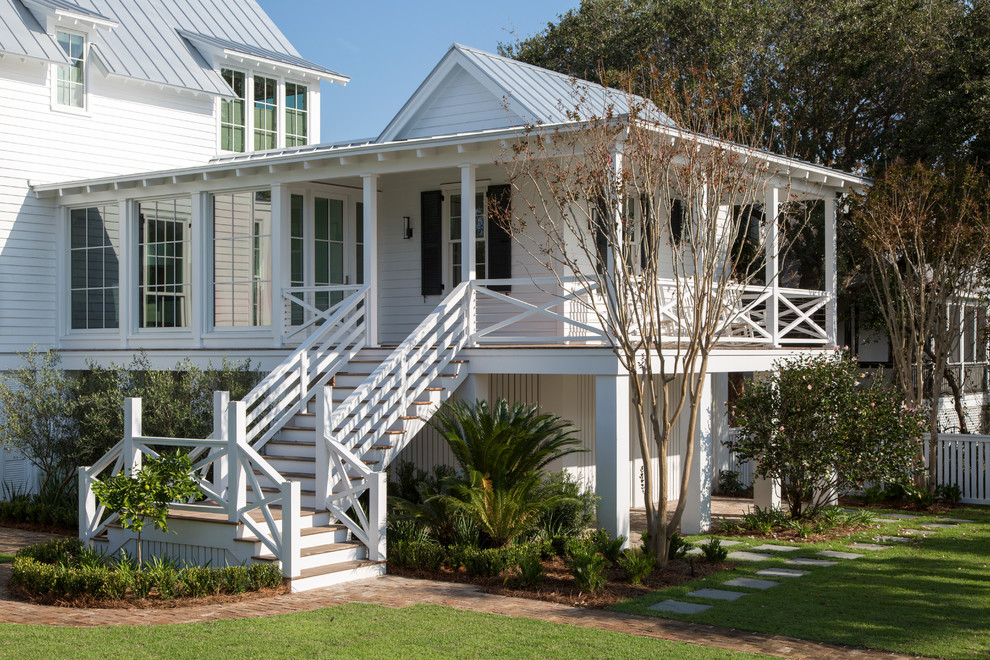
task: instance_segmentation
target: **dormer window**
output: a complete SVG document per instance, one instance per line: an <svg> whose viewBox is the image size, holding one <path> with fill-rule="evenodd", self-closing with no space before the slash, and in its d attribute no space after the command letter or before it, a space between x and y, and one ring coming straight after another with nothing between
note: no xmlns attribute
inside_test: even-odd
<svg viewBox="0 0 990 660"><path fill-rule="evenodd" d="M55 96L58 105L79 108L83 108L85 99L85 38L78 34L59 30L55 33L57 40L70 63L60 64L56 67L57 74Z"/></svg>
<svg viewBox="0 0 990 660"><path fill-rule="evenodd" d="M286 81L285 86L285 100L286 106L285 117L285 146L289 147L306 145L308 136L307 95L307 87Z"/></svg>
<svg viewBox="0 0 990 660"><path fill-rule="evenodd" d="M221 99L221 124L220 133L221 149L225 151L245 152L245 124L246 86L245 73L228 69L222 69L221 73L224 79L234 92L236 99Z"/></svg>
<svg viewBox="0 0 990 660"><path fill-rule="evenodd" d="M277 127L278 111L278 80L255 75L254 80L254 150L275 149L278 145L278 131Z"/></svg>

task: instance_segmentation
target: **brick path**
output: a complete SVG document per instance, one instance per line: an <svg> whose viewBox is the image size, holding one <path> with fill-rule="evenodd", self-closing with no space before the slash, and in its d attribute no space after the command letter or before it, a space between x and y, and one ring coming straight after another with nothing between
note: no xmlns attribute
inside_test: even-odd
<svg viewBox="0 0 990 660"><path fill-rule="evenodd" d="M64 608L36 605L15 600L8 595L6 586L9 575L9 564L0 565L0 623L13 623L67 626L158 625L259 617L313 610L353 602L367 603L392 607L404 607L417 604L436 604L467 610L536 619L715 647L798 659L847 658L853 659L908 658L912 656L870 651L673 620L610 612L485 593L471 585L384 576L306 592L233 603L164 609L98 609ZM0 528L0 550L7 551L52 537L32 532Z"/></svg>

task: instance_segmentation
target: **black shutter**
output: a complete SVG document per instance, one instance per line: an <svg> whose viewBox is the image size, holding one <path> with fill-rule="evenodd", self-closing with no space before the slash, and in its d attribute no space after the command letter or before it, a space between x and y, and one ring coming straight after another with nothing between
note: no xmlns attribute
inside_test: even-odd
<svg viewBox="0 0 990 660"><path fill-rule="evenodd" d="M656 249L654 232L656 228L655 222L653 205L651 199L644 194L640 199L640 204L642 216L640 225L642 229L641 252L641 268L646 268L648 256L655 258Z"/></svg>
<svg viewBox="0 0 990 660"><path fill-rule="evenodd" d="M670 224L673 241L678 244L684 239L684 230L683 221L684 217L683 206L681 200L677 199L671 201L670 212Z"/></svg>
<svg viewBox="0 0 990 660"><path fill-rule="evenodd" d="M511 185L491 185L487 190L488 211L487 226L488 250L488 270L487 277L491 279L512 279L512 238L506 226L511 219ZM507 285L491 286L492 291L511 292L511 286Z"/></svg>
<svg viewBox="0 0 990 660"><path fill-rule="evenodd" d="M443 291L442 204L442 191L423 191L421 195L421 288L423 296L436 295L442 295Z"/></svg>
<svg viewBox="0 0 990 660"><path fill-rule="evenodd" d="M604 199L600 198L596 202L595 206L592 210L592 222L594 226L596 254L597 258L596 270L600 275L606 273L609 250L609 237L606 230L609 213Z"/></svg>

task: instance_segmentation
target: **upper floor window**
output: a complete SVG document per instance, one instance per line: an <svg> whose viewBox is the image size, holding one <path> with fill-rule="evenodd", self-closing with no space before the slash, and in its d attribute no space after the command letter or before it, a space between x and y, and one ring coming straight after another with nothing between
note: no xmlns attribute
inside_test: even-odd
<svg viewBox="0 0 990 660"><path fill-rule="evenodd" d="M285 82L285 100L286 104L285 117L285 146L289 147L306 145L308 133L307 100L307 86Z"/></svg>
<svg viewBox="0 0 990 660"><path fill-rule="evenodd" d="M278 80L259 76L254 76L254 150L274 149L278 146L277 130L278 102Z"/></svg>
<svg viewBox="0 0 990 660"><path fill-rule="evenodd" d="M79 108L84 108L85 78L84 66L85 54L85 40L83 36L65 31L56 31L56 38L68 59L70 63L57 65L56 94L56 102L60 105Z"/></svg>
<svg viewBox="0 0 990 660"><path fill-rule="evenodd" d="M245 73L228 69L222 69L221 73L224 79L234 92L236 99L221 99L220 137L221 149L226 151L245 152L245 122L246 86Z"/></svg>

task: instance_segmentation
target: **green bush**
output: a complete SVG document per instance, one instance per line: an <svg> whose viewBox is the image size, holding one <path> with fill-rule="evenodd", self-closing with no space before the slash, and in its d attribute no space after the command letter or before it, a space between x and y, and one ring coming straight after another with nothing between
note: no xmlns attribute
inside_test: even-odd
<svg viewBox="0 0 990 660"><path fill-rule="evenodd" d="M477 577L495 577L504 572L513 562L513 555L507 547L481 549L477 548L462 547L461 560L468 574Z"/></svg>
<svg viewBox="0 0 990 660"><path fill-rule="evenodd" d="M527 552L519 553L516 559L516 564L517 576L522 587L535 588L542 584L545 577L545 573L539 552Z"/></svg>
<svg viewBox="0 0 990 660"><path fill-rule="evenodd" d="M622 553L618 560L620 567L625 571L630 582L635 585L640 585L645 577L651 574L655 568L656 564L656 557L647 551L631 549Z"/></svg>
<svg viewBox="0 0 990 660"><path fill-rule="evenodd" d="M617 562L626 540L625 536L612 537L605 529L599 528L590 534L588 538L589 542L596 552L604 556L606 560L613 564Z"/></svg>
<svg viewBox="0 0 990 660"><path fill-rule="evenodd" d="M701 546L702 554L706 561L713 563L718 563L723 561L727 558L728 552L728 548L722 546L720 539L716 538L710 538L706 543Z"/></svg>
<svg viewBox="0 0 990 660"><path fill-rule="evenodd" d="M739 496L744 495L750 492L750 487L743 483L740 472L731 470L722 470L719 472L718 485L718 489L721 494L732 496Z"/></svg>
<svg viewBox="0 0 990 660"><path fill-rule="evenodd" d="M388 557L391 564L400 567L432 571L438 571L447 559L447 553L444 547L431 541L400 541L394 545Z"/></svg>
<svg viewBox="0 0 990 660"><path fill-rule="evenodd" d="M561 496L552 507L543 513L538 524L539 529L548 539L557 536L569 539L578 537L595 524L599 498L592 489L585 489L566 471L544 473L541 484L537 492L537 497L546 500L557 496Z"/></svg>
<svg viewBox="0 0 990 660"><path fill-rule="evenodd" d="M936 487L935 496L938 501L954 505L958 504L962 497L962 493L960 487L954 484L951 485L943 484Z"/></svg>
<svg viewBox="0 0 990 660"><path fill-rule="evenodd" d="M605 573L606 561L590 544L576 542L570 544L568 549L572 574L578 587L583 591L594 594L605 586L607 579Z"/></svg>
<svg viewBox="0 0 990 660"><path fill-rule="evenodd" d="M668 560L679 559L684 557L690 548L690 544L683 539L676 531L669 539L668 556ZM646 547L644 538L644 548Z"/></svg>

